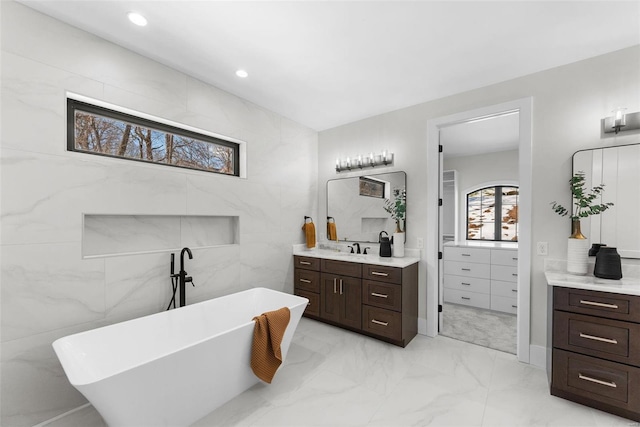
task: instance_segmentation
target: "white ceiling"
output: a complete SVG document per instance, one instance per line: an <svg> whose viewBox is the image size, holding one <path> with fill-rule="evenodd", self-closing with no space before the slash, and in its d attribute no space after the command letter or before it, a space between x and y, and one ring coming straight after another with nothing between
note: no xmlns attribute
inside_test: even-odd
<svg viewBox="0 0 640 427"><path fill-rule="evenodd" d="M19 0L24 4L179 70L317 130L327 129L367 117L555 67L640 43L640 1L318 1L171 1ZM143 28L131 25L124 15L134 9L147 17L149 25ZM243 80L233 74L239 68L247 69L249 77Z"/></svg>
<svg viewBox="0 0 640 427"><path fill-rule="evenodd" d="M467 156L519 149L519 116L518 111L474 120L463 123L460 123L440 129L440 143L443 147L443 154L444 158Z"/></svg>

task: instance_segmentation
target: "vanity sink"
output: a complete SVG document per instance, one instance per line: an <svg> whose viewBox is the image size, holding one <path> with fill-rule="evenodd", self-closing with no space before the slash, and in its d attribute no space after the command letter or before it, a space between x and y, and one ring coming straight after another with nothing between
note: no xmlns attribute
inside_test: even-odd
<svg viewBox="0 0 640 427"><path fill-rule="evenodd" d="M330 249L322 249L318 248L308 249L301 245L294 245L293 254L301 256L330 259L348 262L379 265L386 265L398 267L404 267L419 261L419 258L408 256L400 258L390 257L380 257L375 248L374 253L361 254L346 252L342 252Z"/></svg>

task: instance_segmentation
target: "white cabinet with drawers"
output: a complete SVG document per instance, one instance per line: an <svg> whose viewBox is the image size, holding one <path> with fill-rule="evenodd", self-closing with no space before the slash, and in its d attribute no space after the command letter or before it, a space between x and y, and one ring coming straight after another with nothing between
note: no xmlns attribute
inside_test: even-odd
<svg viewBox="0 0 640 427"><path fill-rule="evenodd" d="M444 249L444 301L454 303L515 314L517 309L517 259L518 253L515 244L512 248L474 247L464 244L458 246L447 244Z"/></svg>

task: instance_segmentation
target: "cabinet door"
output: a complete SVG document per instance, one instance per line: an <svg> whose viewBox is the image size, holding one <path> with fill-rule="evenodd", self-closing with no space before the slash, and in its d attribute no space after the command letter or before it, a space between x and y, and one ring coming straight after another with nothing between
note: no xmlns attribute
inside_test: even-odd
<svg viewBox="0 0 640 427"><path fill-rule="evenodd" d="M332 321L339 322L341 313L340 309L341 297L338 291L339 281L339 276L330 274L323 273L321 276L321 287L320 306L321 308L320 317Z"/></svg>
<svg viewBox="0 0 640 427"><path fill-rule="evenodd" d="M342 276L339 279L339 292L342 305L340 322L345 325L353 328L360 329L362 324L362 294L361 279Z"/></svg>

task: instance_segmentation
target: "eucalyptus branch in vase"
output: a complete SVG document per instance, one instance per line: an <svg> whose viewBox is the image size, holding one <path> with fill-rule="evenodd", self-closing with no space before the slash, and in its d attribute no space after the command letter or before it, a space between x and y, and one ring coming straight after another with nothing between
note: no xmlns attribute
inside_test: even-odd
<svg viewBox="0 0 640 427"><path fill-rule="evenodd" d="M561 216L566 216L570 214L572 222L572 238L583 239L587 239L582 234L580 228L580 219L593 215L597 215L601 213L614 205L612 202L604 203L595 203L604 190L604 184L593 187L588 193L585 188L585 173L582 171L578 171L573 176L569 182L573 199L573 210L571 211L555 201L551 202L552 208L555 212Z"/></svg>
<svg viewBox="0 0 640 427"><path fill-rule="evenodd" d="M394 200L386 199L384 201L384 209L390 214L392 219L396 220L396 232L402 232L404 231L402 226L404 222L406 213L406 190L403 186L402 188L397 188L393 190Z"/></svg>

